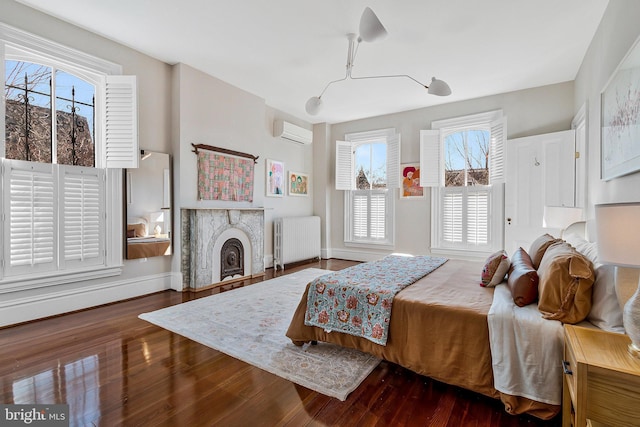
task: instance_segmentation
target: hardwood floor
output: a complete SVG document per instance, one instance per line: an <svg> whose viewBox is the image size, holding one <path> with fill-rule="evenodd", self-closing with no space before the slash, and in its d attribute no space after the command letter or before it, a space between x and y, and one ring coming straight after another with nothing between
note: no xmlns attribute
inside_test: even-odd
<svg viewBox="0 0 640 427"><path fill-rule="evenodd" d="M0 329L0 390L2 403L68 403L72 425L129 426L391 426L560 426L560 418L545 422L529 416L514 417L506 413L499 401L428 379L391 363L382 362L344 402L324 396L137 318L138 314L202 297L261 280L252 280L197 293L168 291L48 319ZM338 270L354 264L348 261L328 260L287 268L284 273L268 270L264 280L310 267Z"/></svg>

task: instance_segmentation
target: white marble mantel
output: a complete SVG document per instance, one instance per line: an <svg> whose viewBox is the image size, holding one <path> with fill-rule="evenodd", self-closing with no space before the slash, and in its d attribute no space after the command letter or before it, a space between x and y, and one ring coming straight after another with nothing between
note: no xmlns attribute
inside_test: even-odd
<svg viewBox="0 0 640 427"><path fill-rule="evenodd" d="M191 289L200 290L219 284L227 280L234 280L264 275L264 208L256 207L231 207L227 208L181 208L181 221L182 233L181 246L182 252L181 267L185 289ZM219 277L219 249L228 237L236 237L243 242L245 254L245 275L240 277L227 278L222 282Z"/></svg>

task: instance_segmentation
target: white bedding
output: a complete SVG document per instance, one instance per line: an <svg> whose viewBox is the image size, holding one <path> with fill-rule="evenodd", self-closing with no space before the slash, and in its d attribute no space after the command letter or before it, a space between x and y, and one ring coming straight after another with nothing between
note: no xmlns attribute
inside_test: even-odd
<svg viewBox="0 0 640 427"><path fill-rule="evenodd" d="M561 405L562 391L563 326L559 321L543 319L535 303L520 308L514 304L510 290L506 284L499 284L495 289L492 305L488 314L488 324L494 379L494 387L501 392L555 405Z"/></svg>

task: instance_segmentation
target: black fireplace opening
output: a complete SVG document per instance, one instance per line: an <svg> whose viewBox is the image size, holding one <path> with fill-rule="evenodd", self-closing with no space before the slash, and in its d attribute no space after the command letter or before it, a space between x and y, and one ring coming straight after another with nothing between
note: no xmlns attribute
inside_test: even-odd
<svg viewBox="0 0 640 427"><path fill-rule="evenodd" d="M220 281L224 280L227 277L232 277L237 274L244 275L244 249L242 244L239 239L234 238L230 238L223 244L220 255L221 256Z"/></svg>

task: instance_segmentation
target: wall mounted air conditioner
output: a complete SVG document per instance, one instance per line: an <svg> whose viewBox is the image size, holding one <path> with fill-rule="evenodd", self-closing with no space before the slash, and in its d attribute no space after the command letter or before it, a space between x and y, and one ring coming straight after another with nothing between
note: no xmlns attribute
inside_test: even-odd
<svg viewBox="0 0 640 427"><path fill-rule="evenodd" d="M274 120L274 137L279 137L302 144L311 144L313 137L313 132L309 130L285 121L283 120Z"/></svg>

